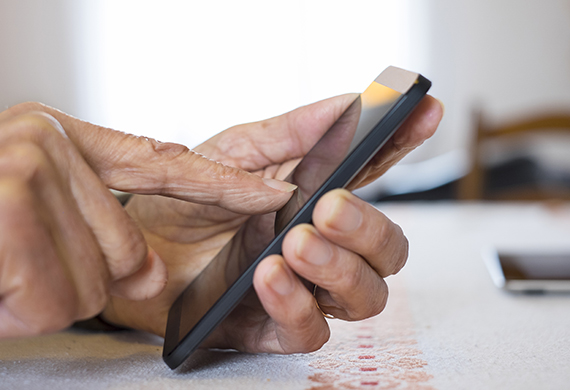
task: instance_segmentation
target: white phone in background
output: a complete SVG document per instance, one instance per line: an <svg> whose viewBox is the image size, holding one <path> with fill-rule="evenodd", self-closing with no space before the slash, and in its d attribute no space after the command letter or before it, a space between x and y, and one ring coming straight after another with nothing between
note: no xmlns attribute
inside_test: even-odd
<svg viewBox="0 0 570 390"><path fill-rule="evenodd" d="M493 248L484 250L483 255L488 270L495 285L502 289L515 292L540 293L549 292L570 292L570 252L551 252L499 250Z"/></svg>

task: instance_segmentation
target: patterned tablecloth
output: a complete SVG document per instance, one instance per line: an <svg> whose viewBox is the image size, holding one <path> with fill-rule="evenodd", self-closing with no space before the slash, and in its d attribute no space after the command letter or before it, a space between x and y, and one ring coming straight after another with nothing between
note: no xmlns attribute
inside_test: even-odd
<svg viewBox="0 0 570 390"><path fill-rule="evenodd" d="M570 294L531 296L506 294L493 286L481 258L481 250L489 246L535 250L570 250L570 205L513 205L443 204L383 204L378 207L402 226L410 241L410 260L400 275L388 278L391 294L386 310L376 318L354 323L331 320L332 338L325 347L312 354L283 356L216 351L201 351L179 369L171 372L161 360L161 339L141 332L91 333L76 330L31 339L0 342L0 389L161 389L165 388L224 389L477 389L485 388L548 389L570 388Z"/></svg>

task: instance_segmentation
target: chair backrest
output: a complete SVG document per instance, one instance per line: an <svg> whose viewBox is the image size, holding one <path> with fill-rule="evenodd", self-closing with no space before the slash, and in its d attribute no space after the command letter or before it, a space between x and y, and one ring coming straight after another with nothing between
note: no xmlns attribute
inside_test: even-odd
<svg viewBox="0 0 570 390"><path fill-rule="evenodd" d="M513 189L499 194L489 195L485 188L486 182L486 171L483 159L483 149L491 143L497 141L501 142L507 139L513 140L531 134L549 134L560 132L570 135L570 113L565 113L537 116L516 122L498 126L492 126L486 122L481 110L475 112L476 133L469 152L470 156L471 171L458 182L458 200L536 200L559 199L570 199L570 187L557 185L542 187L531 186Z"/></svg>

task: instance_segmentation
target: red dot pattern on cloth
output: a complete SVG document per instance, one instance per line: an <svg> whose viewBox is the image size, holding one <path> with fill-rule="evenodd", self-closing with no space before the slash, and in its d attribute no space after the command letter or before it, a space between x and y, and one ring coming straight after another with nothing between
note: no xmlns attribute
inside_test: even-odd
<svg viewBox="0 0 570 390"><path fill-rule="evenodd" d="M427 362L421 358L422 351L418 348L405 289L400 277L390 279L390 297L387 307L383 313L376 317L355 323L336 320L329 321L332 333L331 340L319 351L312 354L312 359L309 364L313 372L309 377L311 390L344 389L359 389L398 390L402 389L433 390L429 383L432 376L426 371Z"/></svg>

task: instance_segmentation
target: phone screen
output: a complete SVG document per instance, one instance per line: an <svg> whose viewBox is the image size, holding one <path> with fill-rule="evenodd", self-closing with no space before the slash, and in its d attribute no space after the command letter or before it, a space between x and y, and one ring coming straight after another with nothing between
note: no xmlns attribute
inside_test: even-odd
<svg viewBox="0 0 570 390"><path fill-rule="evenodd" d="M499 253L499 259L504 276L507 281L512 280L570 280L570 254L509 254Z"/></svg>
<svg viewBox="0 0 570 390"><path fill-rule="evenodd" d="M179 365L233 309L251 288L255 266L268 255L281 253L281 244L285 233L296 224L310 222L313 208L321 195L335 188L346 187L362 168L379 150L423 97L431 85L429 81L418 74L391 67L386 70L357 98L290 173L286 180L298 186L288 203L279 212L250 217L230 241L194 280L178 298L169 312L163 355L165 361L172 369Z"/></svg>

